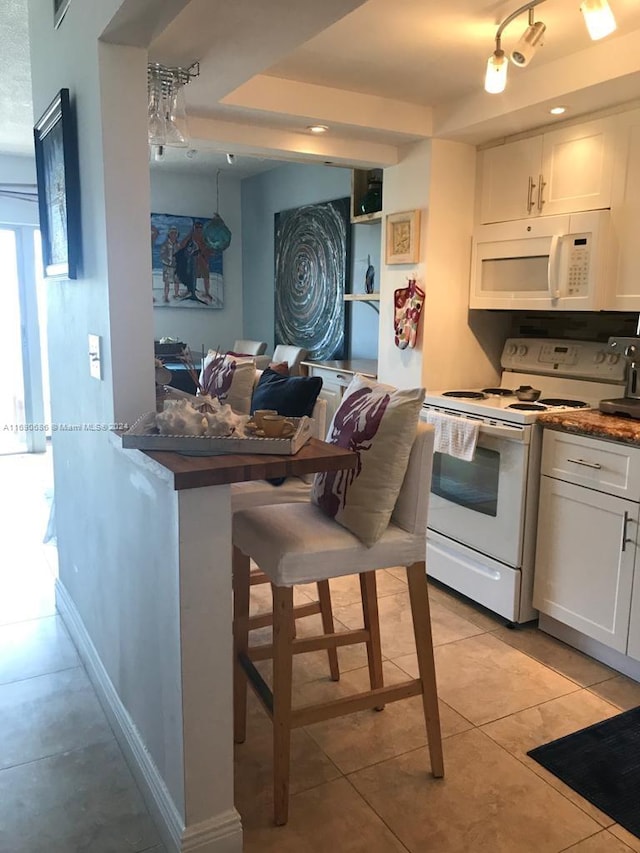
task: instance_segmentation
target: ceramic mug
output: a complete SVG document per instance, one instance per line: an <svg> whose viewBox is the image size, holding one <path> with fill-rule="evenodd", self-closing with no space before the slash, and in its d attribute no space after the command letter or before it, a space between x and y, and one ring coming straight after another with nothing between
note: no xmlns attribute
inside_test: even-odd
<svg viewBox="0 0 640 853"><path fill-rule="evenodd" d="M284 416L276 414L265 414L262 418L262 430L267 437L275 438L288 437L292 435L295 431L295 426L292 421L286 419Z"/></svg>
<svg viewBox="0 0 640 853"><path fill-rule="evenodd" d="M262 409L258 410L255 410L252 416L252 419L258 429L263 429L263 417L266 415L278 415L277 410L267 409Z"/></svg>

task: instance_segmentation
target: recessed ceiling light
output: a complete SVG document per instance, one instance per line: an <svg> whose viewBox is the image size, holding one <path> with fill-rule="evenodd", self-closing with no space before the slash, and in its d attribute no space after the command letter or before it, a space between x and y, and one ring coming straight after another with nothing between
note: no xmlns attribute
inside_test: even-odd
<svg viewBox="0 0 640 853"><path fill-rule="evenodd" d="M565 113L566 109L566 107L562 106L557 106L552 108L548 111L553 115L561 115Z"/></svg>
<svg viewBox="0 0 640 853"><path fill-rule="evenodd" d="M313 133L320 134L327 132L329 130L329 126L317 124L319 125L313 125L307 126L308 130Z"/></svg>

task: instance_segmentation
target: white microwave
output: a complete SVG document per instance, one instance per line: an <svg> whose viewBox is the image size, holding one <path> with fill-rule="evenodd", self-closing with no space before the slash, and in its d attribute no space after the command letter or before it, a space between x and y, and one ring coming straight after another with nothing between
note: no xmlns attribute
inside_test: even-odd
<svg viewBox="0 0 640 853"><path fill-rule="evenodd" d="M610 229L610 210L598 210L567 215L543 217L479 226L473 240L469 307L473 309L575 310L597 310L602 303L608 263L614 254L609 251Z"/></svg>

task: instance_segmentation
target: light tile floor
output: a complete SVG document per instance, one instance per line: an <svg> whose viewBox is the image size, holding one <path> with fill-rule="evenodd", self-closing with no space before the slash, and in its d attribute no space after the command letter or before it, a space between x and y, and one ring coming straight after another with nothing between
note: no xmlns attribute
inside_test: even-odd
<svg viewBox="0 0 640 853"><path fill-rule="evenodd" d="M265 853L407 853L640 853L640 842L526 756L530 748L640 704L640 685L530 627L509 631L498 618L432 584L431 598L447 778L432 779L419 697L390 705L382 713L366 712L296 730L293 737L291 816L287 827L275 828L271 821L271 733L269 721L250 695L247 742L236 748L236 802L243 819L245 851ZM55 562L51 547L40 545L48 511L41 498L50 476L47 457L0 457L0 526L4 551L0 571L0 852L13 853L165 853L53 602L51 569ZM386 678L390 683L416 674L404 572L395 569L378 574ZM300 703L333 697L364 688L367 678L365 649L340 649L341 683L329 682L325 653L297 657L294 673L295 695ZM332 582L335 614L341 628L359 624L359 587L356 579ZM254 588L254 610L268 607L268 588ZM300 635L318 630L318 616L299 623ZM299 601L314 595L313 586L296 591Z"/></svg>
<svg viewBox="0 0 640 853"><path fill-rule="evenodd" d="M0 853L166 853L64 625L54 609L55 545L42 543L49 516L52 478L50 455L0 456L0 541L2 545L0 567Z"/></svg>

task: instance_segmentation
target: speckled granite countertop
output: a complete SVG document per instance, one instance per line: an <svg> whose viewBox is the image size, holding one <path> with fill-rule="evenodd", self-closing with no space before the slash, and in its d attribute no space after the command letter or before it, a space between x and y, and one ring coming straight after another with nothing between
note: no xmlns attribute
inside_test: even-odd
<svg viewBox="0 0 640 853"><path fill-rule="evenodd" d="M557 413L546 413L539 415L537 422L543 426L563 431L607 439L640 446L640 420L603 413L597 410L578 411Z"/></svg>

